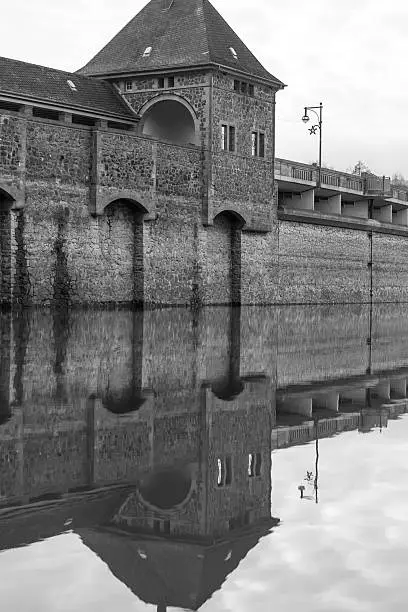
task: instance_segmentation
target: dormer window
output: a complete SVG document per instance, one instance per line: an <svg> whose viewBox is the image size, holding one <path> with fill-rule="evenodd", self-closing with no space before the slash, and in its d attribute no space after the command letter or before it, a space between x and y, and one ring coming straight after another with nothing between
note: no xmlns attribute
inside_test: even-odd
<svg viewBox="0 0 408 612"><path fill-rule="evenodd" d="M72 92L77 92L77 88L75 84L72 80L67 80L67 83Z"/></svg>
<svg viewBox="0 0 408 612"><path fill-rule="evenodd" d="M151 46L147 46L143 54L143 57L147 58L150 57L152 51L152 47Z"/></svg>
<svg viewBox="0 0 408 612"><path fill-rule="evenodd" d="M238 60L238 55L236 51L233 47L230 47L229 49L231 53L231 54L235 60Z"/></svg>
<svg viewBox="0 0 408 612"><path fill-rule="evenodd" d="M126 82L125 80L125 90L127 91L131 91L133 88L133 82L131 80L127 80Z"/></svg>

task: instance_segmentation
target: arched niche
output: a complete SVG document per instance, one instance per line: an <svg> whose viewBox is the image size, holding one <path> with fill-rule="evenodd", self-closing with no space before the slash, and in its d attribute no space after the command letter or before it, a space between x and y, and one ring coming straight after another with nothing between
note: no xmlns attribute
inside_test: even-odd
<svg viewBox="0 0 408 612"><path fill-rule="evenodd" d="M234 211L225 210L215 216L213 225L209 228L208 239L208 253L211 264L211 270L209 287L212 301L219 304L237 305L241 304L241 235L245 220Z"/></svg>
<svg viewBox="0 0 408 612"><path fill-rule="evenodd" d="M100 283L104 283L102 287L106 302L122 304L144 305L144 220L148 212L142 204L128 197L118 198L107 200L103 208L103 213L99 218L99 224L101 263L104 273L100 275Z"/></svg>
<svg viewBox="0 0 408 612"><path fill-rule="evenodd" d="M168 512L180 509L186 505L191 497L193 486L193 480L192 471L188 465L183 467L172 467L156 470L144 478L140 484L138 490L139 496L145 505L161 512Z"/></svg>
<svg viewBox="0 0 408 612"><path fill-rule="evenodd" d="M0 185L0 211L8 211L11 209L15 202L15 197L9 191L4 188L3 189Z"/></svg>
<svg viewBox="0 0 408 612"><path fill-rule="evenodd" d="M140 130L142 135L162 141L168 142L179 145L198 145L198 123L194 110L185 100L178 96L172 95L168 96L160 96L148 102L141 110L141 115Z"/></svg>
<svg viewBox="0 0 408 612"><path fill-rule="evenodd" d="M117 391L108 391L102 395L101 401L104 408L113 414L120 416L128 415L137 411L146 403L146 398L142 396L141 391L133 388L128 388L121 392Z"/></svg>
<svg viewBox="0 0 408 612"><path fill-rule="evenodd" d="M15 203L15 199L10 193L0 186L0 304L7 305L11 304L11 284L12 252L12 230L11 209Z"/></svg>

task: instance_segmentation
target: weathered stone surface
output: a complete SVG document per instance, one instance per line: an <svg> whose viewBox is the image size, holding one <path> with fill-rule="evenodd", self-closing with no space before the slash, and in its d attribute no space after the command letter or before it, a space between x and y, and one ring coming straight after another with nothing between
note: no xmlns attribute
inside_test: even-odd
<svg viewBox="0 0 408 612"><path fill-rule="evenodd" d="M223 303L259 304L366 303L372 298L378 302L408 300L405 236L372 233L369 228L332 227L277 219L277 200L274 185L274 90L254 82L253 96L235 91L233 75L207 70L175 75L174 89L158 89L157 77L133 79L133 91L123 93L137 113L148 102L165 99L184 100L184 108L190 107L199 136L196 144L184 145L162 142L133 131L111 129L106 122L93 127L38 118L27 112L0 111L0 303L8 306L51 305L59 307L82 304L199 305ZM235 151L221 151L221 125L235 126ZM253 130L265 133L265 158L252 156L251 135ZM124 80L117 83L124 91Z"/></svg>

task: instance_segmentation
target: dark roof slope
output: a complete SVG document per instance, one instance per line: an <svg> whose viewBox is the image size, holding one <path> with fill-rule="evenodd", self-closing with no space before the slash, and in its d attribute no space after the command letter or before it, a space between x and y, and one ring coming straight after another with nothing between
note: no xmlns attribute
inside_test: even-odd
<svg viewBox="0 0 408 612"><path fill-rule="evenodd" d="M197 610L221 587L228 575L234 572L244 558L279 521L271 518L257 528L236 536L229 540L210 545L154 537L142 536L107 527L80 529L76 530L85 545L107 564L111 572L143 602L157 606L164 603L169 607Z"/></svg>
<svg viewBox="0 0 408 612"><path fill-rule="evenodd" d="M130 72L143 72L163 69L206 65L212 64L225 66L268 81L280 86L284 85L265 69L211 4L208 0L151 0L80 72L81 74L97 76ZM147 47L152 47L151 54L147 57L142 56ZM234 48L239 59L234 59L229 47Z"/></svg>
<svg viewBox="0 0 408 612"><path fill-rule="evenodd" d="M0 94L7 95L26 100L34 100L70 108L80 108L87 111L110 116L120 117L126 119L135 119L134 115L125 103L113 85L102 81L50 68L27 63L7 58L0 57ZM72 80L76 87L76 91L72 91L67 80Z"/></svg>

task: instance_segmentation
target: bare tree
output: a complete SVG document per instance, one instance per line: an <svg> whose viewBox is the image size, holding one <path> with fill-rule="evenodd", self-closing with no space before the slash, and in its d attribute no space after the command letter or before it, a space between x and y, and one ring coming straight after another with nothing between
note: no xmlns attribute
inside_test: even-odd
<svg viewBox="0 0 408 612"><path fill-rule="evenodd" d="M403 173L395 173L392 177L391 181L392 185L400 187L406 187L408 186L408 182L402 174Z"/></svg>
<svg viewBox="0 0 408 612"><path fill-rule="evenodd" d="M373 173L372 171L365 162L361 160L359 160L355 165L348 168L347 167L347 172L356 175L360 176L364 173L374 174Z"/></svg>

